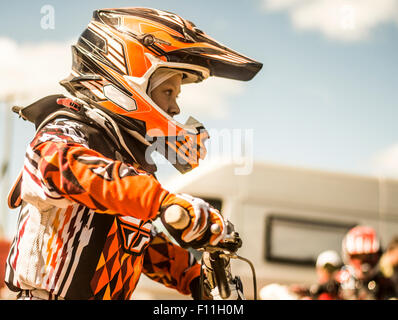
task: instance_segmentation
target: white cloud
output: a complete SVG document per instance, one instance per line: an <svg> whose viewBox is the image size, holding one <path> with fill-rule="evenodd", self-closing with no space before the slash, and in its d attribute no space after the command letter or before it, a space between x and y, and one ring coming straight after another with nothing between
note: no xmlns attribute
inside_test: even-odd
<svg viewBox="0 0 398 320"><path fill-rule="evenodd" d="M327 37L334 39L345 41L359 41L367 38L375 27L381 24L391 22L398 24L398 0L263 0L263 7L268 12L287 11L293 24L293 26L299 30L311 30L320 32Z"/></svg>
<svg viewBox="0 0 398 320"><path fill-rule="evenodd" d="M271 11L287 10L300 4L307 2L307 0L263 0L263 5L264 9Z"/></svg>
<svg viewBox="0 0 398 320"><path fill-rule="evenodd" d="M0 100L4 100L8 97L12 96L15 103L22 104L29 103L46 95L65 92L63 88L59 85L59 81L69 75L72 61L71 56L71 47L72 41L66 42L49 42L37 44L23 43L25 44L19 44L13 40L6 38L0 38L0 46L2 49L0 52Z"/></svg>
<svg viewBox="0 0 398 320"><path fill-rule="evenodd" d="M0 102L13 94L13 103L24 105L49 94L66 93L65 89L58 82L70 74L72 60L70 47L76 41L58 42L52 42L33 44L24 43L20 44L9 38L0 38L0 81ZM179 104L184 114L195 116L199 119L204 116L212 118L222 118L227 114L230 100L243 91L243 84L237 81L217 78L213 77L201 83L183 86Z"/></svg>
<svg viewBox="0 0 398 320"><path fill-rule="evenodd" d="M375 174L392 177L398 178L398 143L383 150L374 156L371 160L371 165Z"/></svg>

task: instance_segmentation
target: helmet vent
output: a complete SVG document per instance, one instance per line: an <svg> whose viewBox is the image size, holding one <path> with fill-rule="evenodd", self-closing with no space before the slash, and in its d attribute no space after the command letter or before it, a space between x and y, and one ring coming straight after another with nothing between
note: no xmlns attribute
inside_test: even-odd
<svg viewBox="0 0 398 320"><path fill-rule="evenodd" d="M137 110L137 107L136 102L133 98L128 96L118 89L112 85L107 85L103 87L103 93L106 98L113 102L120 107L127 111L133 111Z"/></svg>
<svg viewBox="0 0 398 320"><path fill-rule="evenodd" d="M106 54L107 50L106 41L101 37L97 34L92 31L91 29L87 28L81 35L79 40L79 44L84 48L90 52L94 50L98 50L101 51Z"/></svg>

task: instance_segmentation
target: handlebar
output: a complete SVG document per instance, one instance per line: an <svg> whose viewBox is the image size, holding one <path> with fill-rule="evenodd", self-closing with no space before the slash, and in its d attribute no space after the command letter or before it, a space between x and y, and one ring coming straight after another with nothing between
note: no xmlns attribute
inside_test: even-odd
<svg viewBox="0 0 398 320"><path fill-rule="evenodd" d="M224 299L228 299L231 294L230 283L232 281L230 272L228 272L230 268L229 261L231 254L233 254L241 247L242 243L237 232L234 231L233 225L229 222L227 222L227 234L224 240L216 246L207 246L199 250L205 252L207 256L206 263L205 261L206 268L218 289L221 297ZM168 225L177 230L181 230L187 227L191 221L188 213L185 209L178 205L173 205L167 208L163 214L163 219ZM218 224L214 224L209 228L213 234L219 234L221 230ZM202 259L202 265L203 263L203 257Z"/></svg>

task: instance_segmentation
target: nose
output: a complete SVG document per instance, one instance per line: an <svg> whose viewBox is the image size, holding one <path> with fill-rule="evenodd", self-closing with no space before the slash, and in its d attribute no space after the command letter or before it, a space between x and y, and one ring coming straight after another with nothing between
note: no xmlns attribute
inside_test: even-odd
<svg viewBox="0 0 398 320"><path fill-rule="evenodd" d="M173 101L170 105L168 111L169 115L173 116L172 117L177 115L180 114L180 109L176 101Z"/></svg>

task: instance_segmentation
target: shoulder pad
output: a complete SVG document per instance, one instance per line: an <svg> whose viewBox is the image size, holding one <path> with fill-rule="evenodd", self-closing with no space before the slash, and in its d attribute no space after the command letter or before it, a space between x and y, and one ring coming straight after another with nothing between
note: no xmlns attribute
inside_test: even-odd
<svg viewBox="0 0 398 320"><path fill-rule="evenodd" d="M57 104L57 99L64 98L66 97L60 93L56 95L51 95L43 98L33 103L28 106L23 108L19 107L13 107L12 110L25 120L27 120L35 124L35 127L38 128L43 121L52 113L53 113L65 107L63 105Z"/></svg>

